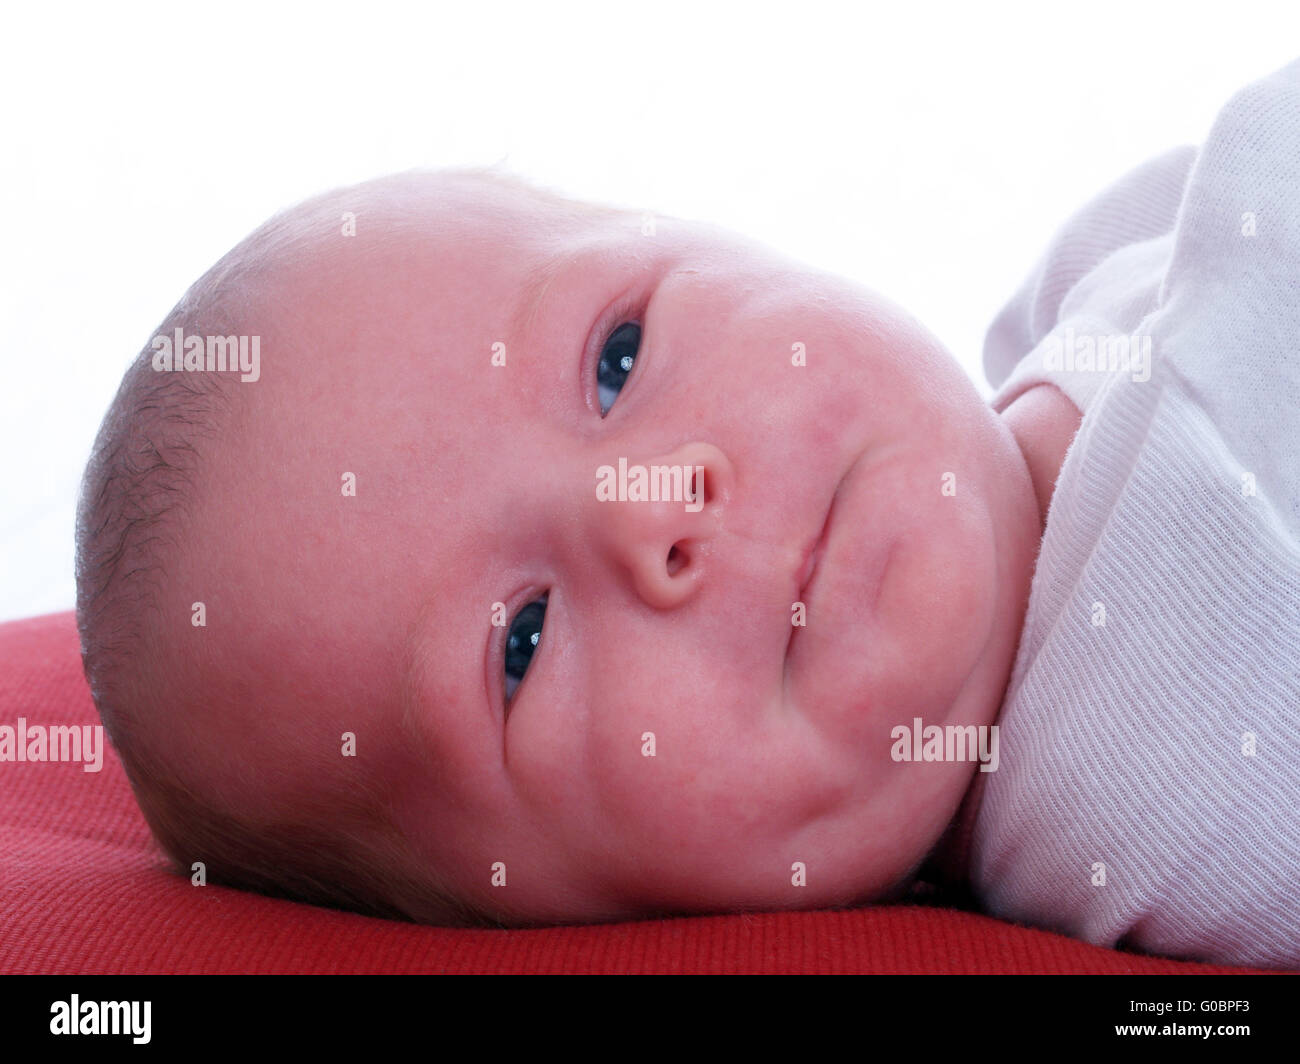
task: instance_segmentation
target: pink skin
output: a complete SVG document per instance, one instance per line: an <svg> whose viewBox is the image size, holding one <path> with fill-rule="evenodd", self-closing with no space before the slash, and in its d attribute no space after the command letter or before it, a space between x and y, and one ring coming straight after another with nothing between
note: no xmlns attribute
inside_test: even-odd
<svg viewBox="0 0 1300 1064"><path fill-rule="evenodd" d="M815 907L891 896L937 844L976 775L972 763L896 763L889 758L894 725L994 722L1010 672L1042 527L1043 501L1017 439L932 336L881 296L715 227L660 217L646 236L638 214L565 212L519 188L462 177L401 176L345 193L338 203L357 214L357 237L325 236L301 267L284 272L261 318L263 380L252 385L237 453L261 460L223 463L197 517L207 547L183 564L176 603L208 598L210 681L229 695L221 723L171 738L232 792L256 779L266 801L295 792L292 768L336 756L340 732L356 732L359 756L336 771L381 775L397 792L396 817L423 861L477 905L510 921L600 920L658 910ZM705 504L596 501L596 470L619 461L704 467ZM644 326L635 366L605 419L597 411L594 361L607 331L628 319ZM506 711L501 648L519 609L549 593L540 647ZM545 256L574 254L548 284L535 315L514 321L527 283ZM800 581L829 512L831 517L808 587ZM342 472L357 474L356 498L341 496ZM1051 433L1021 430L1027 453ZM806 603L806 627L791 627L794 602ZM507 886L491 885L493 863L505 864ZM806 886L792 886L793 863L806 865ZM506 628L491 625L496 602L505 603ZM491 364L496 341L505 343L506 366ZM793 344L805 345L807 365L792 365Z"/></svg>

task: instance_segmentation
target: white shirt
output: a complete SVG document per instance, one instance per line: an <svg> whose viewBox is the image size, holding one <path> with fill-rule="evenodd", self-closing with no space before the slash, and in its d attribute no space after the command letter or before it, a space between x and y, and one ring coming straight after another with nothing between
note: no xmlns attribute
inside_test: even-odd
<svg viewBox="0 0 1300 1064"><path fill-rule="evenodd" d="M1221 111L1203 148L1173 150L1134 170L1071 218L987 334L984 360L998 411L1035 382L1056 383L1084 412L1051 502L1016 662L1000 716L1001 764L983 779L972 835L970 877L977 898L996 916L1054 929L1091 942L1219 963L1300 968L1300 67L1300 60L1238 92ZM1114 371L1087 369L1088 346L1108 363Z"/></svg>

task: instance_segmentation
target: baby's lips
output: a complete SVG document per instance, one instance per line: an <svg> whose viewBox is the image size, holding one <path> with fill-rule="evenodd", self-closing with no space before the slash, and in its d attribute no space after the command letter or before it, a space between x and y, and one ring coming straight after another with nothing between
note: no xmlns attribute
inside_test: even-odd
<svg viewBox="0 0 1300 1064"><path fill-rule="evenodd" d="M856 461L839 480L832 495L818 533L808 548L804 561L797 575L799 596L802 600L816 572L825 549L832 525L832 520L841 489L845 480L856 464Z"/></svg>
<svg viewBox="0 0 1300 1064"><path fill-rule="evenodd" d="M823 534L814 544L806 556L797 578L800 600L803 599L823 553L825 534L823 529Z"/></svg>

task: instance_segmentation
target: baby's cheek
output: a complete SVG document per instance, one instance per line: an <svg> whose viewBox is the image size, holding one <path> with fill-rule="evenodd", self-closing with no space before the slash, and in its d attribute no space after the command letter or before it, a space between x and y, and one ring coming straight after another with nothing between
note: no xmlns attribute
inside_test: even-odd
<svg viewBox="0 0 1300 1064"><path fill-rule="evenodd" d="M589 807L592 759L583 738L587 723L586 715L547 705L542 713L535 698L528 707L515 712L507 723L506 756L507 773L514 790L526 808L550 814L570 813Z"/></svg>
<svg viewBox="0 0 1300 1064"><path fill-rule="evenodd" d="M613 729L608 753L593 764L593 787L610 829L647 857L671 853L683 865L708 865L737 850L766 846L790 824L807 817L824 799L819 781L828 766L811 764L798 731L791 731L788 718L764 713L741 697L744 692L730 691L725 701L674 704L670 698L643 711L648 725L638 730L631 752Z"/></svg>
<svg viewBox="0 0 1300 1064"><path fill-rule="evenodd" d="M996 561L988 521L976 504L953 504L900 538L881 588L878 613L884 636L897 647L913 683L934 688L931 698L941 701L952 697L975 663L988 636L996 605Z"/></svg>

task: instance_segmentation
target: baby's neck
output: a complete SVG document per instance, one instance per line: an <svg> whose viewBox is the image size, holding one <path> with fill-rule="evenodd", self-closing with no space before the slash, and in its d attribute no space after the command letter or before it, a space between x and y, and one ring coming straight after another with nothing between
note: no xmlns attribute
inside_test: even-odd
<svg viewBox="0 0 1300 1064"><path fill-rule="evenodd" d="M978 771L973 773L973 779L956 814L943 835L924 861L917 874L920 879L937 884L949 890L965 886L968 880L973 833L987 775Z"/></svg>

